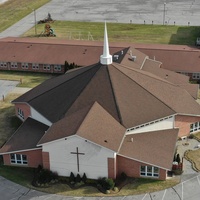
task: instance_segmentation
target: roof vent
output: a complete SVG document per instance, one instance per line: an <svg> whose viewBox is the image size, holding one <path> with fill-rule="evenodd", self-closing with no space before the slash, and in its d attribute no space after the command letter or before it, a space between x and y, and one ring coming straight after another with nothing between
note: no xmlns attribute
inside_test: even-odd
<svg viewBox="0 0 200 200"><path fill-rule="evenodd" d="M133 138L131 138L131 142L133 142Z"/></svg>
<svg viewBox="0 0 200 200"><path fill-rule="evenodd" d="M132 61L136 61L136 56L134 56L132 55L132 51L130 49L130 53L131 59Z"/></svg>
<svg viewBox="0 0 200 200"><path fill-rule="evenodd" d="M119 59L119 55L114 55L113 58L114 56L114 60L118 60Z"/></svg>

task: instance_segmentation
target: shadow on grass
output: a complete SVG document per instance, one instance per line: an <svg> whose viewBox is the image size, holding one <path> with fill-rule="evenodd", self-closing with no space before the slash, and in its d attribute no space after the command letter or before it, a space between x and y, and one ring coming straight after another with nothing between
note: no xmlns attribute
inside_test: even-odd
<svg viewBox="0 0 200 200"><path fill-rule="evenodd" d="M200 37L200 27L196 26L185 26L181 27L182 26L178 27L176 34L172 34L170 39L169 44L176 44L189 45L194 46L196 41L197 37Z"/></svg>

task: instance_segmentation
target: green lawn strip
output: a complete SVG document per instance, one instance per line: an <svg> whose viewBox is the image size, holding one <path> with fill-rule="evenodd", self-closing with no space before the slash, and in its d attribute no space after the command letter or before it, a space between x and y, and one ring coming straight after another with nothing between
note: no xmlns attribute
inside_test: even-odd
<svg viewBox="0 0 200 200"><path fill-rule="evenodd" d="M26 187L30 187L31 186L31 182L33 179L34 173L34 169L32 168L19 167L9 166L0 165L0 175L9 180L24 186Z"/></svg>
<svg viewBox="0 0 200 200"><path fill-rule="evenodd" d="M0 74L0 79L3 80L8 80L19 81L18 87L25 87L32 88L40 84L46 80L55 76L55 75L40 73L21 72L7 71L1 71Z"/></svg>
<svg viewBox="0 0 200 200"><path fill-rule="evenodd" d="M148 25L117 23L107 23L107 27L108 31L109 41L121 41L137 43L149 43L172 44L177 44L194 45L197 37L200 36L200 27L190 26L174 26L152 25ZM102 41L103 39L104 23L96 22L86 22L64 21L55 21L49 25L54 29L57 38L74 39L80 39L87 40L88 38L93 39L97 41ZM37 24L37 30L38 34L37 37L43 37L40 33L44 32L44 28L45 24ZM31 37L35 37L35 29L34 27L27 32L23 36Z"/></svg>
<svg viewBox="0 0 200 200"><path fill-rule="evenodd" d="M166 189L175 185L179 183L179 179L173 179L165 181L161 181L152 179L133 179L133 181L125 186L117 193L112 193L108 195L107 194L103 194L95 187L89 186L85 186L78 189L71 189L67 184L59 183L54 184L49 187L40 188L36 188L31 185L31 183L33 179L34 173L34 169L32 168L17 167L0 165L0 175L4 177L9 180L22 185L26 187L39 190L44 192L56 194L59 194L67 196L119 196L132 195L153 192L160 190Z"/></svg>
<svg viewBox="0 0 200 200"><path fill-rule="evenodd" d="M3 31L29 14L33 12L33 8L35 10L45 4L49 2L51 0L9 0L3 4L0 5L0 32L2 32ZM34 14L33 16L33 21L34 19Z"/></svg>

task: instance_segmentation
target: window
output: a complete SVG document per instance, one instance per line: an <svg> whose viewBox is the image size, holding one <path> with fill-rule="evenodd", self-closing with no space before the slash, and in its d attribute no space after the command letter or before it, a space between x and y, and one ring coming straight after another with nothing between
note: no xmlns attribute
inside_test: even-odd
<svg viewBox="0 0 200 200"><path fill-rule="evenodd" d="M200 73L193 73L192 76L193 79L199 79L200 75Z"/></svg>
<svg viewBox="0 0 200 200"><path fill-rule="evenodd" d="M29 66L28 63L22 63L22 65L21 65L23 69L28 69Z"/></svg>
<svg viewBox="0 0 200 200"><path fill-rule="evenodd" d="M17 62L11 62L11 68L17 68Z"/></svg>
<svg viewBox="0 0 200 200"><path fill-rule="evenodd" d="M24 113L19 107L18 109L18 116L22 119L24 119Z"/></svg>
<svg viewBox="0 0 200 200"><path fill-rule="evenodd" d="M26 155L18 154L10 154L10 159L12 164L24 164L24 165L28 164L27 157Z"/></svg>
<svg viewBox="0 0 200 200"><path fill-rule="evenodd" d="M59 65L54 65L54 70L57 71L61 71L61 66Z"/></svg>
<svg viewBox="0 0 200 200"><path fill-rule="evenodd" d="M200 122L196 122L190 125L190 133L196 132L196 131L200 130Z"/></svg>
<svg viewBox="0 0 200 200"><path fill-rule="evenodd" d="M39 70L39 65L35 63L32 64L32 69L37 70Z"/></svg>
<svg viewBox="0 0 200 200"><path fill-rule="evenodd" d="M7 63L5 62L1 62L0 66L2 67L0 68L7 68Z"/></svg>
<svg viewBox="0 0 200 200"><path fill-rule="evenodd" d="M155 177L159 177L159 168L158 167L150 166L141 166L140 169L140 175L142 176Z"/></svg>
<svg viewBox="0 0 200 200"><path fill-rule="evenodd" d="M50 65L46 64L43 65L43 70L50 70Z"/></svg>

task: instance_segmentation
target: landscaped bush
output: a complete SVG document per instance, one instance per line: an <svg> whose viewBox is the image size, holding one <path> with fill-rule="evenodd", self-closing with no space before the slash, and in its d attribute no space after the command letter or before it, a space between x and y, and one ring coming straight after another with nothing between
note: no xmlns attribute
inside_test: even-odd
<svg viewBox="0 0 200 200"><path fill-rule="evenodd" d="M69 179L70 183L74 183L75 181L75 177L72 171L70 174L70 175Z"/></svg>
<svg viewBox="0 0 200 200"><path fill-rule="evenodd" d="M85 173L84 172L82 179L82 180L85 184L87 180L87 177Z"/></svg>
<svg viewBox="0 0 200 200"><path fill-rule="evenodd" d="M190 134L188 137L189 139L193 139L194 138L194 134Z"/></svg>
<svg viewBox="0 0 200 200"><path fill-rule="evenodd" d="M114 179L108 178L100 178L98 181L98 182L103 189L105 190L109 190L114 188L115 184L116 183L112 180Z"/></svg>
<svg viewBox="0 0 200 200"><path fill-rule="evenodd" d="M120 176L120 180L123 181L125 181L127 178L127 176L125 172L122 172Z"/></svg>
<svg viewBox="0 0 200 200"><path fill-rule="evenodd" d="M47 169L44 169L39 165L36 171L35 170L34 178L32 183L34 186L38 186L51 183L55 182L58 178L58 174L55 172L53 172Z"/></svg>
<svg viewBox="0 0 200 200"><path fill-rule="evenodd" d="M81 182L81 178L79 174L77 174L76 179L76 183L77 183Z"/></svg>

